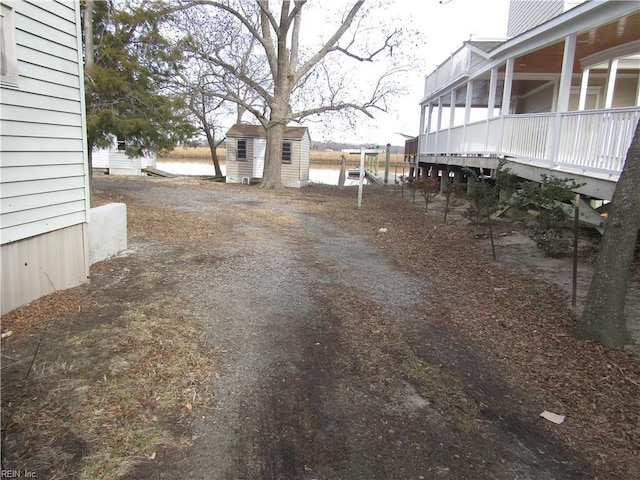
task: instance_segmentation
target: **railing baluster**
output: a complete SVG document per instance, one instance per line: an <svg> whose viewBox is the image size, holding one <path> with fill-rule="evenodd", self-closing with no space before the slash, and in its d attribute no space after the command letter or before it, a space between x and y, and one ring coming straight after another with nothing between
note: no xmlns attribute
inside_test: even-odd
<svg viewBox="0 0 640 480"><path fill-rule="evenodd" d="M446 153L454 155L483 153L490 154L503 154L513 156L515 161L544 163L551 162L562 168L578 168L586 174L600 172L614 175L620 173L640 112L640 107L627 107L605 110L596 110L562 113L560 135L557 158L551 159L551 135L557 113L507 115L504 119L504 134L499 144L501 119L497 117L487 121L472 122L466 126L465 135L462 136L463 126L440 130L438 134L434 132L424 135L423 154ZM443 148L447 143L447 136L451 136L449 150Z"/></svg>

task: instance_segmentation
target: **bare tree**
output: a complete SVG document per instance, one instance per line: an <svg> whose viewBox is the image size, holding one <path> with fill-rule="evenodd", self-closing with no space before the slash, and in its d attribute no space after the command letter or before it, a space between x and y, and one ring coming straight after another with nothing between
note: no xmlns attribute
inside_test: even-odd
<svg viewBox="0 0 640 480"><path fill-rule="evenodd" d="M203 91L193 91L189 97L188 107L191 112L197 119L200 127L206 138L208 146L210 150L212 162L214 166L216 176L222 176L217 149L224 140L224 136L221 132L221 126L218 119L225 106L225 101L207 96Z"/></svg>
<svg viewBox="0 0 640 480"><path fill-rule="evenodd" d="M611 346L629 343L631 339L625 317L625 306L629 285L632 262L640 226L640 150L640 124L638 124L630 147L627 154L624 167L613 196L598 257L587 300L579 325L578 333L582 336Z"/></svg>
<svg viewBox="0 0 640 480"><path fill-rule="evenodd" d="M261 185L268 188L281 187L281 167L282 145L285 126L291 122L331 112L357 111L371 117L374 109L386 110L385 100L396 88L393 78L401 69L393 66L379 76L366 94L353 95L353 83L337 75L339 59L362 63L371 63L377 58L391 55L394 48L399 48L401 34L399 30L387 30L385 25L375 25L376 29L367 29L365 20L368 14L363 8L364 0L356 1L340 16L336 26L320 44L310 48L300 41L306 30L301 26L307 0L281 0L279 10L267 0L257 0L251 3L240 0L192 0L179 3L184 10L198 7L215 11L215 25L219 33L215 38L194 36L201 54L214 68L226 90L216 93L219 98L232 101L253 114L266 130L267 141L264 173ZM215 42L229 33L238 42L253 42L256 46L245 64L228 42ZM245 100L237 94L237 81L262 98L263 109ZM374 32L381 36L377 42L373 41Z"/></svg>

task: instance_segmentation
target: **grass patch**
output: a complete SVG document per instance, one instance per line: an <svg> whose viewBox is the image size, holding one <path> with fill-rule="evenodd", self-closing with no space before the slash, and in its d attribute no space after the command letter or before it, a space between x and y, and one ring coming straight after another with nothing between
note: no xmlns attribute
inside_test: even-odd
<svg viewBox="0 0 640 480"><path fill-rule="evenodd" d="M16 390L21 395L11 401L3 411L8 468L25 468L37 472L41 478L117 479L130 472L138 463L155 459L158 448L188 446L186 419L194 412L209 408L214 397L210 386L214 365L203 335L196 328L195 321L183 315L184 307L178 299L158 297L141 309L133 305L115 322L110 322L68 336L56 361L38 361L31 371L27 384ZM145 284L157 280L151 272L140 277Z"/></svg>

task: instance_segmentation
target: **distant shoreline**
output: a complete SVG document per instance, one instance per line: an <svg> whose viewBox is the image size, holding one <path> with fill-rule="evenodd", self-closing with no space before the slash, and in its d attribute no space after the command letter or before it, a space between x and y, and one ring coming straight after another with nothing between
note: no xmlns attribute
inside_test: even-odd
<svg viewBox="0 0 640 480"><path fill-rule="evenodd" d="M158 160L163 161L179 161L200 162L207 163L211 162L211 157L210 150L206 147L198 147L188 148L178 147L171 152L163 155L158 155ZM339 151L323 151L311 150L310 155L310 165L340 166L341 161L341 157L343 153ZM403 154L391 153L390 165L405 165ZM352 166L359 164L359 155L345 154L346 164ZM221 164L226 164L226 148L218 148L217 151L219 160ZM383 168L385 160L385 153L380 153L378 163Z"/></svg>

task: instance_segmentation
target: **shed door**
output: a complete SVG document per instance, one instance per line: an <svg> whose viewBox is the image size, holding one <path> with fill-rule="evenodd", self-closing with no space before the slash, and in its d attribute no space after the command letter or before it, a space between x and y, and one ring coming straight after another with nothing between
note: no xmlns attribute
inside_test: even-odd
<svg viewBox="0 0 640 480"><path fill-rule="evenodd" d="M266 139L260 138L255 138L254 141L253 168L253 177L262 178L263 174L265 157L266 149Z"/></svg>

